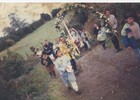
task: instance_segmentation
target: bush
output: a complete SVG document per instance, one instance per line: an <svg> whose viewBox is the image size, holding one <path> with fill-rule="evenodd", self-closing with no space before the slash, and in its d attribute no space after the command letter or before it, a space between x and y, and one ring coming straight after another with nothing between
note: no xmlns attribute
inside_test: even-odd
<svg viewBox="0 0 140 100"><path fill-rule="evenodd" d="M5 38L0 38L0 51L1 51L9 47L5 40Z"/></svg>
<svg viewBox="0 0 140 100"><path fill-rule="evenodd" d="M9 80L17 78L21 76L24 72L25 68L24 67L25 61L22 56L16 53L9 51L8 50L7 55L4 59L2 67L2 73L1 74L4 80L9 81Z"/></svg>
<svg viewBox="0 0 140 100"><path fill-rule="evenodd" d="M20 40L20 37L18 35L14 34L10 34L4 37L7 39L11 39L15 41L16 42Z"/></svg>
<svg viewBox="0 0 140 100"><path fill-rule="evenodd" d="M57 9L53 9L51 12L51 14L53 18L56 17L57 13L62 9L60 8L55 8Z"/></svg>
<svg viewBox="0 0 140 100"><path fill-rule="evenodd" d="M25 81L29 82L27 80L23 80L26 78L24 78L24 74L28 74L32 69L33 71L34 65L35 67L38 62L38 59L36 58L31 57L33 56L26 58L28 59L25 59L20 55L17 53L12 52L8 50L7 55L2 58L4 59L0 61L0 100L25 100L26 97L25 94L21 93L19 93L20 86L21 88L23 84L24 86L24 81ZM32 86L31 89L27 90L27 92L32 92L37 90L34 89L36 88ZM20 98L24 96L24 99Z"/></svg>
<svg viewBox="0 0 140 100"><path fill-rule="evenodd" d="M5 42L6 40L6 45L7 43L10 47L11 46L15 44L15 41L12 39L6 39Z"/></svg>
<svg viewBox="0 0 140 100"><path fill-rule="evenodd" d="M84 25L88 18L88 15L86 10L85 9L81 9L75 12L75 13L77 17L77 19L80 23Z"/></svg>
<svg viewBox="0 0 140 100"><path fill-rule="evenodd" d="M51 16L50 15L46 13L47 14L42 13L41 15L40 13L40 19L45 20L43 21L47 21L51 20Z"/></svg>

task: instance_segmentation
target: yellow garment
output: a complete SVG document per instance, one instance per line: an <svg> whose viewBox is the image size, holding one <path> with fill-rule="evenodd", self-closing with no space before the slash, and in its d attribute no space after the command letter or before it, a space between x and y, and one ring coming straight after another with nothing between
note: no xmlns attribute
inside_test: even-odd
<svg viewBox="0 0 140 100"><path fill-rule="evenodd" d="M72 54L72 52L75 52L76 46L71 40L68 40L69 44L71 45L72 51L68 51L71 49L67 47L66 43L64 43L60 42L59 46L60 50L62 53L63 54L67 56L70 60L73 58L74 58ZM71 55L71 56L70 57L70 55ZM72 58L71 59L71 57L72 57Z"/></svg>

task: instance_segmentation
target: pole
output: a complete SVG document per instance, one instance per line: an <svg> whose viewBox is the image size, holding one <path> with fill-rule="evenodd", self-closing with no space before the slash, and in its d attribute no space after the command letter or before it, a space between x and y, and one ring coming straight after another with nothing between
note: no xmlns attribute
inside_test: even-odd
<svg viewBox="0 0 140 100"><path fill-rule="evenodd" d="M71 35L69 30L64 20L63 21L64 27L65 27L69 35L72 40L72 41L75 45L74 40L72 37L72 35ZM78 48L76 44L76 48L80 54L79 48Z"/></svg>

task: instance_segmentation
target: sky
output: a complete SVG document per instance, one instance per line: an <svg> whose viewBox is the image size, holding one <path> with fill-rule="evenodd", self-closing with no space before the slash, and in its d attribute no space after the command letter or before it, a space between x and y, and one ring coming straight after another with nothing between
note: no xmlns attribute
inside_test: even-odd
<svg viewBox="0 0 140 100"><path fill-rule="evenodd" d="M19 16L22 19L27 19L25 20L29 23L33 23L31 22L38 20L40 18L40 14L42 13L46 13L51 14L51 12L50 11L55 8L61 7L62 3L0 3L0 7L1 11L0 16L0 37L4 35L2 31L4 28L10 26L10 21L8 17L8 14L12 13L16 13L18 17Z"/></svg>

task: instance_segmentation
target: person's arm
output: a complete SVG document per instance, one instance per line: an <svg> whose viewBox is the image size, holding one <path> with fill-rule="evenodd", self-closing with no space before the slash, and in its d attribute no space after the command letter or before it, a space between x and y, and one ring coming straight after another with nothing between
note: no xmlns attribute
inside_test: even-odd
<svg viewBox="0 0 140 100"><path fill-rule="evenodd" d="M110 24L114 30L115 29L117 28L117 21L114 15L111 15L110 18Z"/></svg>
<svg viewBox="0 0 140 100"><path fill-rule="evenodd" d="M121 32L121 36L126 36L126 32L125 29L129 27L127 26L129 25L125 24L122 29Z"/></svg>

